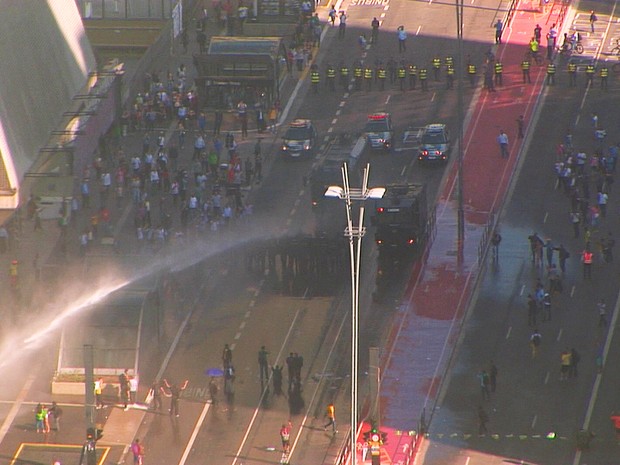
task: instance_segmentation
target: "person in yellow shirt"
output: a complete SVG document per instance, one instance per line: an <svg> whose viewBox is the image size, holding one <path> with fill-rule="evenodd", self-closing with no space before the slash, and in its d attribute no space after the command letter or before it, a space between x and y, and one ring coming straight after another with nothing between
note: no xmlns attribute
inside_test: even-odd
<svg viewBox="0 0 620 465"><path fill-rule="evenodd" d="M323 427L326 431L327 427L332 426L332 428L333 432L337 432L336 428L335 409L334 405L335 404L331 403L327 406L326 412L326 416L328 419L328 423Z"/></svg>
<svg viewBox="0 0 620 465"><path fill-rule="evenodd" d="M533 55L537 55L539 51L539 44L535 37L532 37L529 43L529 47L531 52Z"/></svg>

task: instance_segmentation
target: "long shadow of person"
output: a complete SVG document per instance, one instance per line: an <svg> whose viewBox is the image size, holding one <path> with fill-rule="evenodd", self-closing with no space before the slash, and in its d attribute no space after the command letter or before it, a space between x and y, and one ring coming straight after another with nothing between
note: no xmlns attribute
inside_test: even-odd
<svg viewBox="0 0 620 465"><path fill-rule="evenodd" d="M301 413L305 405L305 402L302 396L302 391L301 384L297 381L292 383L291 387L288 392L289 396L289 411L291 415L295 415Z"/></svg>

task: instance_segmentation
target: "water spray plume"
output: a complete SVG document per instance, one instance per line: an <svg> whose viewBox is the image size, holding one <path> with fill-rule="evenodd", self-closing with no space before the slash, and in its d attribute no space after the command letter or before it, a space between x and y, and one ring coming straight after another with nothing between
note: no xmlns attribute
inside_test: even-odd
<svg viewBox="0 0 620 465"><path fill-rule="evenodd" d="M255 228L251 228L252 236L240 238L233 234L208 242L200 242L190 245L184 245L165 255L157 255L138 269L123 273L117 269L100 272L98 277L88 276L78 284L79 288L69 287L60 295L56 295L43 305L48 310L47 314L34 307L30 310L37 313L36 319L24 327L14 329L4 340L0 349L0 368L5 368L19 359L18 355L41 348L51 335L68 323L70 319L93 309L111 295L127 286L165 271L175 273L195 265L209 258L241 247L258 239L264 240L266 236ZM16 352L15 347L21 349Z"/></svg>

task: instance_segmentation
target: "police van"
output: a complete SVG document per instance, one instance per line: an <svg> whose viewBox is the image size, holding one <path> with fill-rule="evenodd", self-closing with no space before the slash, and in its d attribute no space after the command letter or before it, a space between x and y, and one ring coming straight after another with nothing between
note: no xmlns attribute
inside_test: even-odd
<svg viewBox="0 0 620 465"><path fill-rule="evenodd" d="M369 115L368 116L364 132L365 133L367 142L372 149L379 149L390 150L392 147L392 141L394 134L394 130L392 124L390 113L380 112Z"/></svg>
<svg viewBox="0 0 620 465"><path fill-rule="evenodd" d="M420 139L420 146L418 156L419 161L433 161L446 162L450 152L450 138L445 124L436 123L425 126Z"/></svg>
<svg viewBox="0 0 620 465"><path fill-rule="evenodd" d="M304 155L312 155L315 150L315 145L317 141L317 132L311 121L307 119L296 119L290 123L289 127L284 135L281 149L281 153L290 157L300 157Z"/></svg>

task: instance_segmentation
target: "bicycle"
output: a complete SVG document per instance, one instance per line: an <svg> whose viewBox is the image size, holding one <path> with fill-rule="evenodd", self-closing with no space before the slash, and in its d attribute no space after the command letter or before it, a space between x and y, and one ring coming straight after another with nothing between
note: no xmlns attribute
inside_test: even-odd
<svg viewBox="0 0 620 465"><path fill-rule="evenodd" d="M534 63L539 66L540 66L544 63L544 59L540 54L540 52L532 52L532 50L527 50L524 56L524 60L530 61Z"/></svg>
<svg viewBox="0 0 620 465"><path fill-rule="evenodd" d="M580 41L574 44L569 41L557 49L561 56L570 57L574 53L583 54L584 48Z"/></svg>

